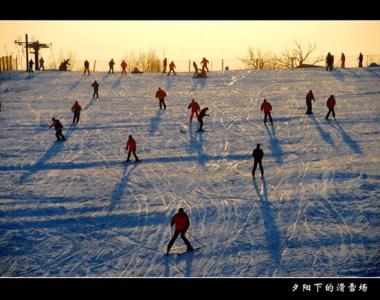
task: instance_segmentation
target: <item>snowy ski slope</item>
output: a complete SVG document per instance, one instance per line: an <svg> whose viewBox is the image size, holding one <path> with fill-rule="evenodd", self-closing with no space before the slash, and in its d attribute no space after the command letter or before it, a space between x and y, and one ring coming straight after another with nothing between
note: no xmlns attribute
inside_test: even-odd
<svg viewBox="0 0 380 300"><path fill-rule="evenodd" d="M326 72L321 69L213 72L208 79L192 80L190 72L168 77L162 74L127 75L100 73L85 77L79 72L55 72L35 73L29 78L25 73L0 74L1 108L0 119L0 276L229 277L346 276L380 276L380 206L379 202L380 120L380 68L366 69L349 69ZM182 206L189 215L191 223L188 238L195 247L206 246L192 254L163 256L171 234L170 218ZM208 106L210 116L205 118L205 133L196 133L196 121L189 130L187 106L194 97L202 107ZM257 143L263 143L265 180L251 178L252 159L251 154ZM130 133L137 140L137 153L143 162L126 164L125 143ZM275 127L265 127L259 109L264 97L272 103ZM55 142L54 130L48 130L48 123L54 115L62 121L67 141L63 143ZM337 122L323 120L327 110L325 103L330 93L336 96ZM159 86L167 92L167 111L160 112L154 94ZM318 100L313 106L314 116L305 115L305 95L310 88ZM72 116L70 109L76 99L83 107L78 127L71 126ZM99 100L91 99L93 79L99 80ZM172 251L185 249L179 237Z"/></svg>

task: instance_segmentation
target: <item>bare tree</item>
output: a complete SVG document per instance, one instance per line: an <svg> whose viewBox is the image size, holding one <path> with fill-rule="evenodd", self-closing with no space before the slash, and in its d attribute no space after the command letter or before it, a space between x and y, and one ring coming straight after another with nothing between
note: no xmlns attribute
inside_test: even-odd
<svg viewBox="0 0 380 300"><path fill-rule="evenodd" d="M312 45L309 45L307 51L304 51L300 43L296 41L294 41L294 42L296 46L291 50L286 50L282 52L281 56L278 57L278 61L281 66L285 68L289 68L300 67L304 66L306 61L311 58L310 56L314 51L316 48L316 44ZM311 61L308 65L312 65L312 66L319 62L323 61L323 56L320 56Z"/></svg>
<svg viewBox="0 0 380 300"><path fill-rule="evenodd" d="M127 62L130 70L133 70L135 67L144 72L160 72L161 67L161 63L155 51L156 50L150 50L147 52L140 51L138 55L136 55L134 51L131 51L129 55L124 58Z"/></svg>
<svg viewBox="0 0 380 300"><path fill-rule="evenodd" d="M251 47L249 47L248 54L247 56L243 58L239 58L239 60L243 62L249 69L275 69L278 64L278 62L274 59L274 55L270 53L264 53L263 55L260 49L255 50Z"/></svg>

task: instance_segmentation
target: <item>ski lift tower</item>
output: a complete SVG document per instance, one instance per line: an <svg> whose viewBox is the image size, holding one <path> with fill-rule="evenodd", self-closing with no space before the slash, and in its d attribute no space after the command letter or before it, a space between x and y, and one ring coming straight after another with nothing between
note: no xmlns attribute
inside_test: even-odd
<svg viewBox="0 0 380 300"><path fill-rule="evenodd" d="M35 55L35 70L39 70L40 66L39 65L39 50L42 48L49 48L49 44L41 43L39 43L39 41L28 42L28 34L26 34L25 37L25 42L18 40L15 41L15 44L23 46L25 45L26 51L26 70L30 69L29 68L28 49L30 48L34 50L34 52L30 52ZM50 42L50 46L52 45Z"/></svg>

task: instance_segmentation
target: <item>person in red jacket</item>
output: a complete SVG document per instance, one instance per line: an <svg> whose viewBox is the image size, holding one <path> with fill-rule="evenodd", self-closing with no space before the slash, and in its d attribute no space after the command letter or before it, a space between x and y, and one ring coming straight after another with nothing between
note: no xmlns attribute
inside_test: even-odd
<svg viewBox="0 0 380 300"><path fill-rule="evenodd" d="M262 104L261 107L261 111L264 111L265 116L264 117L264 121L265 125L267 121L267 116L269 116L269 119L272 125L273 125L273 121L271 116L271 112L272 108L271 104L264 99Z"/></svg>
<svg viewBox="0 0 380 300"><path fill-rule="evenodd" d="M127 74L126 71L127 64L124 60L121 62L122 74L121 72L122 76L124 73L126 75Z"/></svg>
<svg viewBox="0 0 380 300"><path fill-rule="evenodd" d="M202 66L202 70L203 72L206 68L207 72L209 72L209 70L207 66L209 62L204 56L201 62Z"/></svg>
<svg viewBox="0 0 380 300"><path fill-rule="evenodd" d="M190 225L190 223L189 219L187 215L184 211L183 208L179 208L178 212L172 217L171 224L171 228L174 224L175 226L175 230L174 234L167 247L167 256L169 253L171 248L178 236L179 234L187 247L187 251L189 252L195 250L185 236L185 234Z"/></svg>
<svg viewBox="0 0 380 300"><path fill-rule="evenodd" d="M307 109L306 114L313 114L312 109L312 101L316 102L315 101L315 100L312 90L311 90L307 93L306 97L306 101Z"/></svg>
<svg viewBox="0 0 380 300"><path fill-rule="evenodd" d="M177 67L175 65L173 60L169 65L169 71L167 75L168 75L168 77L173 70L174 75L176 75L176 73L174 69Z"/></svg>
<svg viewBox="0 0 380 300"><path fill-rule="evenodd" d="M166 96L166 92L159 87L156 93L156 98L160 99L159 100L159 105L161 111L162 107L163 105L164 109L166 109L166 105L164 100L167 95Z"/></svg>
<svg viewBox="0 0 380 300"><path fill-rule="evenodd" d="M327 106L329 110L325 118L327 121L331 112L333 117L335 120L335 113L334 109L336 102L334 95L331 95L328 99L326 103L326 107Z"/></svg>
<svg viewBox="0 0 380 300"><path fill-rule="evenodd" d="M208 116L210 115L206 113L208 109L208 107L204 107L206 108L203 108L200 112L198 116L198 121L200 125L199 129L197 131L199 132L204 131L203 128L203 120L204 116Z"/></svg>
<svg viewBox="0 0 380 300"><path fill-rule="evenodd" d="M73 120L73 124L77 125L79 121L81 110L81 106L79 104L77 100L72 107L71 109L74 114Z"/></svg>
<svg viewBox="0 0 380 300"><path fill-rule="evenodd" d="M190 122L192 122L193 115L196 114L197 119L199 115L200 114L198 114L200 110L200 107L198 103L193 99L192 98L192 102L188 105L188 109L191 109Z"/></svg>
<svg viewBox="0 0 380 300"><path fill-rule="evenodd" d="M136 148L137 150L136 142L130 134L126 144L126 149L128 152L127 160L125 161L129 162L131 154L132 152L135 158L136 162L140 160L139 159L136 154Z"/></svg>
<svg viewBox="0 0 380 300"><path fill-rule="evenodd" d="M99 85L97 81L95 79L92 85L92 86L94 89L93 97L94 99L96 94L97 98L99 98L98 91Z"/></svg>

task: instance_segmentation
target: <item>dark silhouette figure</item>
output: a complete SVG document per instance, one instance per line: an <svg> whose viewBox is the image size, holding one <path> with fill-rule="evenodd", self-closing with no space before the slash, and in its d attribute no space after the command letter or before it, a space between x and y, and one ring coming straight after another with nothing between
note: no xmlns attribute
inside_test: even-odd
<svg viewBox="0 0 380 300"><path fill-rule="evenodd" d="M91 98L95 98L95 94L96 95L98 99L99 97L98 91L99 85L98 83L95 79L94 82L93 81L92 86L94 90L93 97Z"/></svg>
<svg viewBox="0 0 380 300"><path fill-rule="evenodd" d="M128 152L127 160L125 161L129 162L130 160L131 153L133 153L134 156L136 161L139 161L139 159L136 154L136 142L133 138L130 134L126 144L126 149Z"/></svg>
<svg viewBox="0 0 380 300"><path fill-rule="evenodd" d="M199 115L200 107L198 103L193 99L192 98L192 102L188 105L188 109L191 109L190 122L192 122L193 116L195 113L197 118L199 117Z"/></svg>
<svg viewBox="0 0 380 300"><path fill-rule="evenodd" d="M344 53L341 53L341 68L345 68L345 59L346 61L345 54Z"/></svg>
<svg viewBox="0 0 380 300"><path fill-rule="evenodd" d="M112 58L109 63L109 72L108 73L110 74L112 70L112 74L114 74L114 67L115 63L113 59L114 58Z"/></svg>
<svg viewBox="0 0 380 300"><path fill-rule="evenodd" d="M176 68L176 66L173 61L169 64L169 71L167 75L169 76L173 70L174 75L176 75L176 73L174 69Z"/></svg>
<svg viewBox="0 0 380 300"><path fill-rule="evenodd" d="M33 67L34 63L32 59L30 59L29 64L28 72L31 73L29 72L33 72Z"/></svg>
<svg viewBox="0 0 380 300"><path fill-rule="evenodd" d="M315 100L312 90L311 90L307 93L306 97L306 101L307 109L306 114L313 114L312 109L312 101L316 102L315 101Z"/></svg>
<svg viewBox="0 0 380 300"><path fill-rule="evenodd" d="M54 118L52 118L52 123L49 127L50 130L53 126L55 128L57 141L61 141L65 140L65 136L62 134L63 126L59 120Z"/></svg>
<svg viewBox="0 0 380 300"><path fill-rule="evenodd" d="M327 106L329 110L325 118L327 121L331 112L333 117L335 120L335 113L334 108L336 104L336 101L334 95L331 95L328 99L326 103L326 107Z"/></svg>
<svg viewBox="0 0 380 300"><path fill-rule="evenodd" d="M163 105L164 109L166 109L166 105L164 100L167 95L166 96L166 92L159 87L156 93L156 98L160 99L159 100L159 105L161 111L162 107Z"/></svg>
<svg viewBox="0 0 380 300"><path fill-rule="evenodd" d="M127 63L123 60L121 64L122 71L122 75L125 74L126 76L127 72L126 74Z"/></svg>
<svg viewBox="0 0 380 300"><path fill-rule="evenodd" d="M73 124L77 125L79 121L80 117L81 109L82 109L77 100L73 105L71 109L74 114L73 119Z"/></svg>
<svg viewBox="0 0 380 300"><path fill-rule="evenodd" d="M204 56L201 62L202 66L202 71L208 70L206 71L209 72L209 70L207 66L209 62Z"/></svg>
<svg viewBox="0 0 380 300"><path fill-rule="evenodd" d="M167 65L167 58L164 58L163 63L163 73L166 73Z"/></svg>
<svg viewBox="0 0 380 300"><path fill-rule="evenodd" d="M360 53L358 58L359 62L359 68L362 68L363 67L362 62L363 64L363 55L364 54Z"/></svg>
<svg viewBox="0 0 380 300"><path fill-rule="evenodd" d="M190 222L188 216L184 211L183 208L179 208L178 212L172 217L171 224L171 228L174 224L175 226L175 230L174 234L167 247L167 255L169 254L170 250L178 236L179 234L187 247L187 251L189 252L195 250L185 236L185 234L188 229L190 225Z"/></svg>
<svg viewBox="0 0 380 300"><path fill-rule="evenodd" d="M200 112L198 116L199 128L197 131L199 132L204 131L203 128L203 119L205 116L209 116L210 115L206 113L208 109L208 107L204 107L206 108L203 108Z"/></svg>
<svg viewBox="0 0 380 300"><path fill-rule="evenodd" d="M252 171L252 177L255 178L255 173L257 166L258 163L259 165L262 179L264 176L264 170L262 164L262 159L264 155L264 154L261 148L259 147L262 145L258 144L257 143L257 148L253 150L253 151L252 155L254 159L254 163Z"/></svg>
<svg viewBox="0 0 380 300"><path fill-rule="evenodd" d="M85 75L87 71L89 76L90 76L89 65L90 67L89 61L87 60L85 60L84 65L84 75Z"/></svg>
<svg viewBox="0 0 380 300"><path fill-rule="evenodd" d="M43 68L43 71L45 71L44 64L44 60L42 56L39 61L39 66L41 71Z"/></svg>
<svg viewBox="0 0 380 300"><path fill-rule="evenodd" d="M271 104L264 99L262 104L261 107L261 111L264 111L265 116L264 117L264 123L265 125L267 121L267 117L268 115L271 124L273 125L273 121L271 116L271 112L272 108Z"/></svg>
<svg viewBox="0 0 380 300"><path fill-rule="evenodd" d="M67 59L65 60L60 64L59 69L61 71L67 71L68 67L69 64L70 66L69 60L71 59Z"/></svg>
<svg viewBox="0 0 380 300"><path fill-rule="evenodd" d="M193 75L193 77L197 77L198 75L199 70L197 65L195 61L193 61L193 66L195 71Z"/></svg>
<svg viewBox="0 0 380 300"><path fill-rule="evenodd" d="M326 57L326 71L332 71L333 67L333 57L329 51Z"/></svg>

